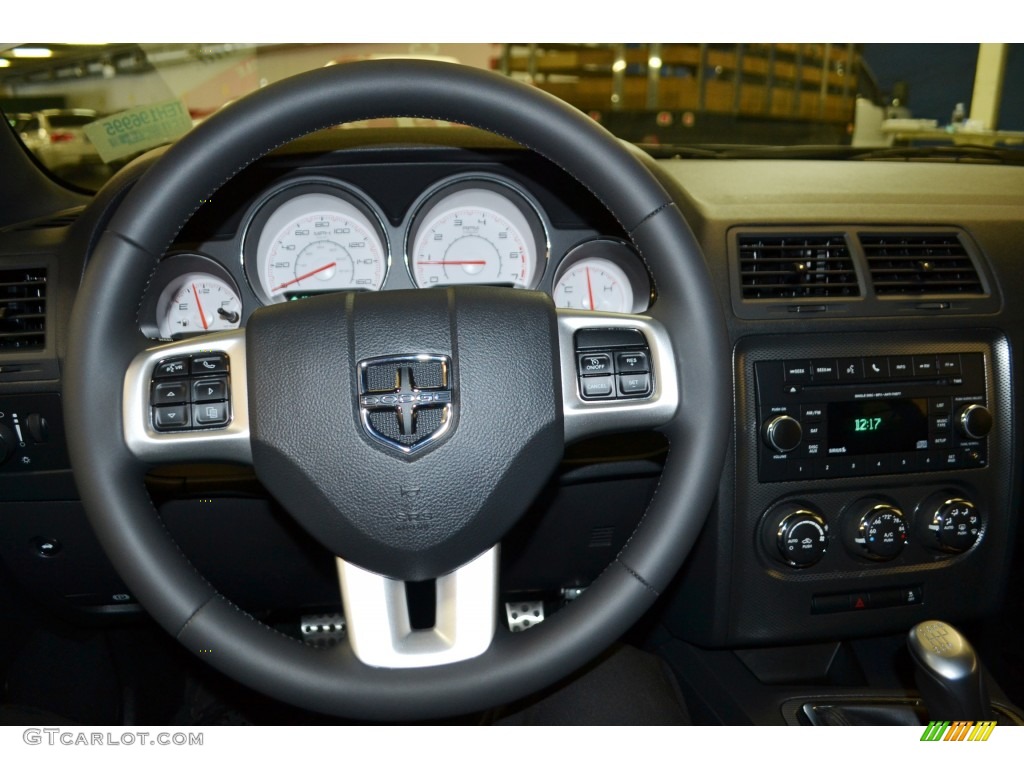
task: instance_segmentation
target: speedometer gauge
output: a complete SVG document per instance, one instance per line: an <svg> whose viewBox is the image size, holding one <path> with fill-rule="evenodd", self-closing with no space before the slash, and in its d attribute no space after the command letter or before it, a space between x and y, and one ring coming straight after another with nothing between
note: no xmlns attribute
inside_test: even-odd
<svg viewBox="0 0 1024 768"><path fill-rule="evenodd" d="M543 270L542 257L545 253L546 245L542 227L534 211L510 189L482 180L472 180L445 188L425 204L415 218L408 242L409 271L416 285L421 288L459 284L504 285L521 288L533 288Z"/></svg>
<svg viewBox="0 0 1024 768"><path fill-rule="evenodd" d="M386 276L388 256L382 229L367 207L340 190L317 184L304 187L293 187L267 202L253 220L253 227L260 227L254 254L247 248L246 270L252 284L265 303L279 302L321 293L349 290L379 290Z"/></svg>

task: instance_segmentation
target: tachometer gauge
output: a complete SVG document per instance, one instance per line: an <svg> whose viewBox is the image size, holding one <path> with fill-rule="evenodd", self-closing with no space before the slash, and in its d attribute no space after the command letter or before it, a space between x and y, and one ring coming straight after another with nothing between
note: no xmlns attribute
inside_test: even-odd
<svg viewBox="0 0 1024 768"><path fill-rule="evenodd" d="M650 279L639 256L633 248L623 241L609 238L599 238L581 243L570 251L555 272L552 293L555 305L562 308L619 313L632 313L646 311L651 299Z"/></svg>
<svg viewBox="0 0 1024 768"><path fill-rule="evenodd" d="M158 330L161 337L170 338L188 334L227 330L237 328L241 319L241 303L234 289L225 281L207 273L191 272L175 278L165 287L158 300Z"/></svg>
<svg viewBox="0 0 1024 768"><path fill-rule="evenodd" d="M382 229L368 209L343 193L322 185L298 188L322 190L296 193L294 189L284 193L283 198L271 199L253 221L260 231L254 254L247 252L246 269L251 281L265 303L279 302L315 294L347 290L379 290L386 276L388 256Z"/></svg>
<svg viewBox="0 0 1024 768"><path fill-rule="evenodd" d="M543 229L535 212L510 189L483 180L465 182L443 189L436 198L427 202L416 216L408 242L409 270L415 284L421 288L461 284L506 285L521 288L534 287L543 269L542 258L546 249Z"/></svg>

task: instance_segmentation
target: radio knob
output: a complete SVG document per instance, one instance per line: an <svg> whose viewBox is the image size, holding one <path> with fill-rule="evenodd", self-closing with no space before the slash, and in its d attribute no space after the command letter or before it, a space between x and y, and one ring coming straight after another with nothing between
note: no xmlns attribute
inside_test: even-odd
<svg viewBox="0 0 1024 768"><path fill-rule="evenodd" d="M991 412L984 406L977 404L971 404L962 408L959 413L958 424L959 429L964 436L974 439L984 438L991 430L993 423Z"/></svg>
<svg viewBox="0 0 1024 768"><path fill-rule="evenodd" d="M949 492L931 495L920 508L928 522L927 527L931 534L928 538L929 546L940 551L950 553L961 553L970 549L977 541L980 535L982 520L980 513L972 502Z"/></svg>
<svg viewBox="0 0 1024 768"><path fill-rule="evenodd" d="M882 561L896 558L907 544L907 525L902 511L893 505L873 500L867 500L854 506L849 519L849 542L856 553L869 559Z"/></svg>
<svg viewBox="0 0 1024 768"><path fill-rule="evenodd" d="M826 553L828 542L828 526L823 517L815 512L805 508L798 508L789 512L785 512L777 524L775 539L778 556L788 565L799 568L810 566L820 561Z"/></svg>
<svg viewBox="0 0 1024 768"><path fill-rule="evenodd" d="M765 422L762 431L763 438L768 446L778 453L785 453L793 450L800 445L802 437L802 428L799 421L787 415L779 415Z"/></svg>

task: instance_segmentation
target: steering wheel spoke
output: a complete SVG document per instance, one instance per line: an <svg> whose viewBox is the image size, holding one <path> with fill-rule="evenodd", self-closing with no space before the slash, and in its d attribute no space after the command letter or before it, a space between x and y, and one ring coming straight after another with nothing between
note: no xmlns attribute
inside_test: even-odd
<svg viewBox="0 0 1024 768"><path fill-rule="evenodd" d="M125 443L136 458L145 463L163 463L189 461L225 461L251 464L246 368L245 331L240 329L151 347L135 355L125 374L123 396L123 426Z"/></svg>
<svg viewBox="0 0 1024 768"><path fill-rule="evenodd" d="M656 428L670 422L680 404L679 383L672 340L664 325L652 317L560 309L557 313L559 338L565 441L569 443L585 437L620 431Z"/></svg>
<svg viewBox="0 0 1024 768"><path fill-rule="evenodd" d="M338 558L337 566L345 612L347 631L354 654L365 664L376 667L397 668L429 667L471 659L484 653L490 645L496 626L499 549L496 545L459 568L434 580L434 625L427 628L413 628L407 582L379 575Z"/></svg>

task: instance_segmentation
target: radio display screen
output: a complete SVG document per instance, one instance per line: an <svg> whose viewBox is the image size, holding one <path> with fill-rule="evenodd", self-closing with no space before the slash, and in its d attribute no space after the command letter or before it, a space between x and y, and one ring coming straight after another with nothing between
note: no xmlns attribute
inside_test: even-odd
<svg viewBox="0 0 1024 768"><path fill-rule="evenodd" d="M861 455L900 452L909 452L929 447L928 411L926 398L903 398L899 399L841 402L829 403L827 407L827 444L829 455Z"/></svg>

